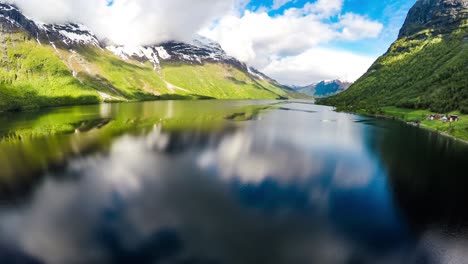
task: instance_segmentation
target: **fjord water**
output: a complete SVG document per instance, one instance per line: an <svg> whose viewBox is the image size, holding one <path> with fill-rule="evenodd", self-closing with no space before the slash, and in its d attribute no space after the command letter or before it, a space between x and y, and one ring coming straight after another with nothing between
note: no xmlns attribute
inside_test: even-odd
<svg viewBox="0 0 468 264"><path fill-rule="evenodd" d="M400 122L334 112L331 108L314 105L309 102L235 101L180 101L72 107L44 110L39 113L4 114L0 119L0 263L320 263L465 263L467 258L468 182L468 147L460 142Z"/></svg>

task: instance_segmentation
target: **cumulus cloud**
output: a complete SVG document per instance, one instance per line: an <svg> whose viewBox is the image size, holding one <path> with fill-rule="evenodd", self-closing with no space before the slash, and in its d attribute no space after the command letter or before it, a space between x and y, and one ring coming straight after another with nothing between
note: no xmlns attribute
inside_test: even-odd
<svg viewBox="0 0 468 264"><path fill-rule="evenodd" d="M170 40L186 40L190 38L201 28L210 24L214 19L227 13L233 8L235 0L208 0L198 1L176 0L117 0L111 1L99 0L44 0L40 1L34 0L10 0L10 2L17 5L29 16L42 22L51 23L80 22L91 28L99 37L109 39L119 44L135 45L150 44Z"/></svg>
<svg viewBox="0 0 468 264"><path fill-rule="evenodd" d="M274 0L273 3L272 9L274 9L274 10L278 9L282 7L290 2L294 1L292 0Z"/></svg>
<svg viewBox="0 0 468 264"><path fill-rule="evenodd" d="M364 56L345 51L328 48L316 47L297 55L274 59L262 70L267 74L276 78L284 84L295 85L306 85L323 80L331 80L340 78L345 80L354 81L358 79L371 66L375 59L373 56Z"/></svg>
<svg viewBox="0 0 468 264"><path fill-rule="evenodd" d="M343 12L343 0L323 0L309 1L301 7L291 7L272 17L266 8L261 8L254 12L245 9L251 0L205 0L201 1L175 0L170 1L162 0L42 0L8 0L21 8L28 16L42 22L51 23L79 22L88 26L102 39L107 39L117 44L132 45L147 45L172 40L189 41L197 32L219 42L228 54L265 72L281 82L288 84L307 84L327 78L341 78L353 81L366 71L373 59L330 49L321 54L316 53L324 50L320 48L330 43L359 41L368 38L375 38L379 36L383 28L382 24L361 15ZM273 0L271 9L278 9L295 0ZM345 59L339 59L340 55L345 55Z"/></svg>
<svg viewBox="0 0 468 264"><path fill-rule="evenodd" d="M318 14L324 17L335 15L341 12L344 0L318 0L317 2L313 3L307 3L304 8L304 10Z"/></svg>
<svg viewBox="0 0 468 264"><path fill-rule="evenodd" d="M338 25L341 29L341 38L348 40L358 40L364 38L373 38L378 37L383 28L383 25L379 23L370 21L366 18L352 13L347 13L341 17L340 21L339 21Z"/></svg>
<svg viewBox="0 0 468 264"><path fill-rule="evenodd" d="M355 55L336 50L318 48L333 42L349 42L378 37L383 29L383 25L364 16L352 13L342 13L343 5L343 0L319 0L315 2L308 2L301 8L288 8L282 15L271 16L265 11L252 12L247 10L243 15L227 14L215 26L200 33L218 41L229 54L271 75L281 82L288 84L308 84L328 78L341 78L353 81L365 72L375 58ZM346 59L338 58L344 54ZM312 53L317 56L310 57ZM322 50L326 53L319 54ZM334 64L329 67L330 62ZM287 65L287 63L297 63ZM325 64L325 68L321 68Z"/></svg>
<svg viewBox="0 0 468 264"><path fill-rule="evenodd" d="M276 56L295 55L304 51L308 48L324 41L328 41L333 39L336 33L333 29L317 20L312 16L307 16L285 15L277 17L271 17L266 12L256 13L246 11L242 17L238 17L234 15L225 16L216 27L203 33L212 38L218 40L225 50L232 55L244 61L254 64L261 67L267 64L270 56ZM312 36L321 36L319 37L310 37Z"/></svg>

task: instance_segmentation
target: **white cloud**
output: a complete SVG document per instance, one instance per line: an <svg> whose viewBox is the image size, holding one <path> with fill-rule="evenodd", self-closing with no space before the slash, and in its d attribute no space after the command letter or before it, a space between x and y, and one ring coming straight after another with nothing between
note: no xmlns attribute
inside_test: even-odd
<svg viewBox="0 0 468 264"><path fill-rule="evenodd" d="M303 8L289 8L281 15L272 17L265 12L253 12L247 11L242 15L229 14L224 16L213 28L202 30L200 33L218 41L229 54L263 71L282 82L289 84L302 84L321 80L320 78L341 78L353 81L365 72L375 58L370 58L346 53L346 59L352 59L345 62L335 59L344 52L333 52L329 49L318 49L317 47L328 44L333 41L351 42L368 38L377 38L383 29L383 25L364 16L351 13L341 14L344 0L318 0L317 2L305 4ZM304 64L294 67L285 63L296 63L305 59ZM324 69L321 65L329 63L340 63ZM307 55L312 53L318 56L314 58ZM324 51L324 54L317 54L317 51ZM327 61L317 61L318 57ZM307 60L315 60L317 62L312 63ZM299 79L299 74L306 74ZM330 55L334 58L325 58ZM279 69L286 70L281 73ZM310 68L304 69L307 65ZM294 73L293 70L300 70Z"/></svg>
<svg viewBox="0 0 468 264"><path fill-rule="evenodd" d="M180 40L186 40L190 38L201 28L208 25L216 18L230 12L235 4L235 0L208 0L198 1L176 0L122 0L114 1L112 6L108 6L110 1L98 0L19 0L10 0L9 2L16 4L29 16L40 21L49 23L80 22L88 26L101 38L107 38L117 43L131 45L148 44L175 39Z"/></svg>
<svg viewBox="0 0 468 264"><path fill-rule="evenodd" d="M153 44L170 40L189 40L197 32L217 40L229 54L269 74L280 81L288 83L295 81L299 83L318 81L318 78L334 76L353 80L357 77L356 69L363 69L368 66L367 59L360 56L347 56L355 61L344 62L327 58L322 53L319 57L328 61L341 63L330 68L341 69L332 73L322 64L329 64L323 62L312 64L306 61L310 68L305 71L303 66L293 73L294 67L285 65L290 61L294 63L306 58L316 60L307 56L313 50L318 51L317 47L326 45L331 42L346 42L378 37L382 30L383 25L364 16L351 13L342 14L343 0L320 0L307 2L302 8L288 8L283 14L271 17L265 8L260 8L256 12L244 11L250 0L206 0L200 1L176 0L117 0L109 7L109 0L42 0L9 0L21 8L29 16L39 21L51 23L80 22L88 26L101 38L107 38L118 44L135 45ZM274 0L272 8L279 8L294 0ZM280 72L273 66L280 66L285 72ZM301 78L297 77L301 73L308 73ZM336 52L334 58L342 53ZM330 55L330 50L325 54Z"/></svg>
<svg viewBox="0 0 468 264"><path fill-rule="evenodd" d="M320 47L314 47L298 55L275 59L270 62L263 70L267 74L275 78L282 83L292 85L307 85L318 81L335 79L339 78L351 81L358 79L371 65L375 59L374 57L364 56L358 55L350 52Z"/></svg>
<svg viewBox="0 0 468 264"><path fill-rule="evenodd" d="M242 60L253 64L256 66L267 64L270 56L281 56L301 53L309 47L318 44L323 41L328 41L334 38L335 32L329 27L310 16L300 17L286 15L277 17L270 17L266 12L258 13L254 13L247 11L242 17L231 15L225 16L214 29L202 33L218 41L228 53ZM321 36L318 38L312 36Z"/></svg>
<svg viewBox="0 0 468 264"><path fill-rule="evenodd" d="M282 7L290 2L294 1L295 0L274 0L273 3L272 9L274 10L278 9Z"/></svg>
<svg viewBox="0 0 468 264"><path fill-rule="evenodd" d="M313 3L307 3L304 8L306 10L310 12L318 14L324 17L327 17L338 14L341 12L344 0L318 0L317 2Z"/></svg>
<svg viewBox="0 0 468 264"><path fill-rule="evenodd" d="M364 38L374 38L378 37L383 28L383 25L377 22L370 21L366 18L352 13L348 13L343 15L340 20L338 24L341 29L341 37L346 40L358 40Z"/></svg>

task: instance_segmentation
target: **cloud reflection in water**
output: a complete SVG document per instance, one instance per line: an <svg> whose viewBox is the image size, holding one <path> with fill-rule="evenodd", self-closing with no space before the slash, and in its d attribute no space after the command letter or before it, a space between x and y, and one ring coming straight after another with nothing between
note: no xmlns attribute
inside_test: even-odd
<svg viewBox="0 0 468 264"><path fill-rule="evenodd" d="M72 160L64 171L54 172L37 188L30 201L20 208L2 209L0 216L0 245L6 244L17 249L7 251L0 246L0 253L21 251L27 258L50 264L73 263L326 263L414 263L430 259L441 259L435 263L447 263L447 256L460 256L461 251L449 245L444 252L436 256L428 254L433 244L449 243L444 238L431 236L423 243L415 241L393 203L384 169L380 163L365 146L364 138L370 127L355 124L351 116L325 111L316 114L284 111L274 111L263 117L261 122L251 122L242 127L212 133L191 131L164 134L158 126L150 134L135 136L124 136L114 142L108 153L101 153ZM336 122L326 123L318 121L327 119Z"/></svg>

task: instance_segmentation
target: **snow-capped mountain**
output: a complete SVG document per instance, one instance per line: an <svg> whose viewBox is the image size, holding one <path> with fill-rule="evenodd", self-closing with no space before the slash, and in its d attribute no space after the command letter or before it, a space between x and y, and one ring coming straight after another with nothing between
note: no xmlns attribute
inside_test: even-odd
<svg viewBox="0 0 468 264"><path fill-rule="evenodd" d="M201 36L196 36L191 43L172 41L149 46L133 46L135 47L112 45L106 46L106 49L110 50L116 55L125 60L134 59L143 62L148 61L152 63L155 68L159 68L161 61L175 61L193 64L202 64L208 62L218 62L230 64L244 70L247 70L247 66L234 58L227 55L218 43Z"/></svg>
<svg viewBox="0 0 468 264"><path fill-rule="evenodd" d="M299 87L295 87L294 89L302 93L318 98L328 97L342 92L348 89L353 83L339 79L334 80L327 80L315 83L307 86Z"/></svg>
<svg viewBox="0 0 468 264"><path fill-rule="evenodd" d="M105 101L118 101L172 99L216 98L221 99L267 99L288 98L296 94L265 75L232 57L227 55L219 44L209 39L199 36L188 42L172 41L144 46L125 46L112 44L107 40L101 40L85 25L76 23L54 24L43 23L27 17L16 6L0 2L0 59L5 67L0 68L0 82L10 84L12 91L23 91L12 97L15 103L10 103L9 99L4 102L0 99L0 111L36 107L80 103L95 103ZM37 96L37 100L22 100L21 96L25 95L24 89L28 89L27 95Z"/></svg>
<svg viewBox="0 0 468 264"><path fill-rule="evenodd" d="M0 3L0 27L5 31L15 32L22 29L28 32L36 39L38 43L50 44L56 46L70 48L82 45L88 45L97 47L100 46L100 42L90 29L85 26L80 24L70 23L61 25L59 24L47 24L32 20L24 15L16 6L8 4Z"/></svg>
<svg viewBox="0 0 468 264"><path fill-rule="evenodd" d="M99 41L92 31L85 26L81 24L70 23L61 25L59 24L48 24L36 23L39 28L41 33L41 37L51 44L57 42L63 44L67 47L71 47L79 45L87 45L91 46L100 47L100 43Z"/></svg>
<svg viewBox="0 0 468 264"><path fill-rule="evenodd" d="M160 61L176 61L194 64L202 64L206 62L218 62L230 64L242 70L248 71L249 69L245 64L232 57L228 56L219 44L203 36L197 36L189 43L173 41L146 46L135 46L107 45L106 41L100 41L92 30L81 24L74 23L62 24L47 24L36 21L25 16L16 6L4 3L0 3L0 17L1 27L6 28L11 31L22 29L27 31L41 44L49 44L55 47L59 47L72 50L80 46L93 46L107 49L124 60L134 59L143 62L149 61L153 64L155 68L159 68ZM252 72L252 77L260 77L256 70L248 72Z"/></svg>

